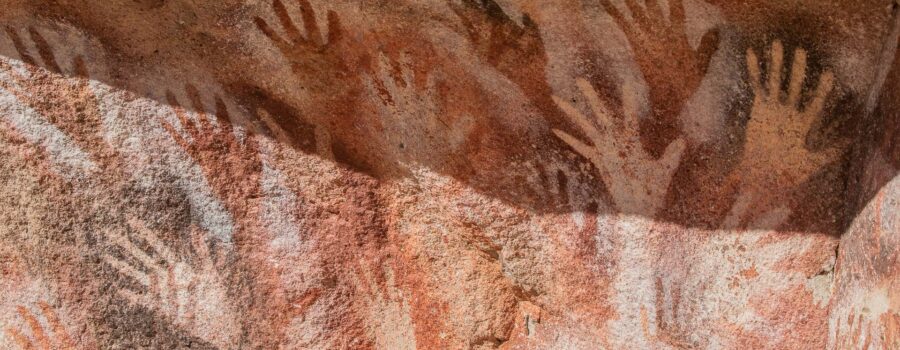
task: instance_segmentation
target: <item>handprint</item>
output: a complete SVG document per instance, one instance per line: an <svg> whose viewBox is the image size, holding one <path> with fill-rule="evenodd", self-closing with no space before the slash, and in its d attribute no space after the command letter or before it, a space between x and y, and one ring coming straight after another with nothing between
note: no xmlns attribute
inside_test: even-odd
<svg viewBox="0 0 900 350"><path fill-rule="evenodd" d="M193 122L179 103L177 98L171 92L167 93L167 97L174 110L186 137L167 121L162 121L163 126L183 150L199 163L211 187L229 208L236 215L245 211L242 205L247 199L261 197L260 179L262 168L258 142L254 135L247 135L242 142L235 133L227 107L222 99L217 96L215 117L217 126L213 124L205 110L198 89L189 83L186 87L186 92L197 114L197 122Z"/></svg>
<svg viewBox="0 0 900 350"><path fill-rule="evenodd" d="M305 31L305 38L295 23L282 0L274 0L272 7L287 37L280 36L262 17L255 17L254 21L259 29L268 37L289 61L295 74L305 77L312 77L311 81L322 80L323 76L332 79L343 79L347 76L346 58L340 47L343 39L343 31L337 14L333 11L329 11L327 16L328 26L327 37L323 39L322 34L316 22L315 14L308 0L297 0ZM324 87L331 85L319 83Z"/></svg>
<svg viewBox="0 0 900 350"><path fill-rule="evenodd" d="M451 152L459 148L465 141L472 129L472 118L462 117L449 122L443 113L435 75L428 76L424 89L416 86L414 74L404 56L397 62L391 62L384 54L380 54L374 76L364 76L363 80L371 96L376 98L376 106L381 117L381 126L387 142L388 152L394 155L398 161L405 162L424 159L432 155L438 154L442 151ZM399 78L392 73L397 66L400 73Z"/></svg>
<svg viewBox="0 0 900 350"><path fill-rule="evenodd" d="M29 28L29 35L37 50L46 69L40 68L36 59L29 53L25 43L15 29L7 26L6 31L24 63L27 75L21 73L4 60L0 60L0 70L10 79L0 79L0 87L10 92L20 101L36 111L73 140L78 147L89 154L106 171L115 171L120 161L118 154L103 138L102 114L98 100L88 81L89 74L84 59L80 56L75 57L71 64L75 77L62 76L63 69L59 64L47 40L35 28Z"/></svg>
<svg viewBox="0 0 900 350"><path fill-rule="evenodd" d="M379 269L383 267L380 263L374 262L364 262L356 261L353 267L355 288L360 295L364 297L363 301L367 306L375 308L383 307L388 303L400 302L403 299L399 292L393 284L392 275L388 274L389 270L382 270L380 273L372 271L372 267Z"/></svg>
<svg viewBox="0 0 900 350"><path fill-rule="evenodd" d="M670 182L679 163L686 146L683 138L673 141L660 159L653 159L641 146L634 93L629 85L623 86L623 97L624 119L614 118L604 105L591 84L585 80L579 78L576 83L593 111L596 120L592 120L583 114L574 106L565 100L554 96L554 100L570 119L592 141L593 147L563 131L554 129L555 134L579 153L591 161L599 171L618 209L625 212L651 216L657 213L665 198Z"/></svg>
<svg viewBox="0 0 900 350"><path fill-rule="evenodd" d="M568 185L573 172L562 163L552 162L539 162L530 163L528 168L530 173L527 178L526 183L537 196L536 200L544 202L550 202L563 207L572 206L573 204L570 198L570 194L571 190Z"/></svg>
<svg viewBox="0 0 900 350"><path fill-rule="evenodd" d="M685 339L689 333L679 321L685 314L682 303L682 292L679 287L673 283L665 283L661 277L656 277L655 290L656 294L655 303L655 321L656 331L650 330L649 313L654 310L649 310L644 306L641 307L642 329L645 337L653 341L662 343L675 349L685 349L697 347Z"/></svg>
<svg viewBox="0 0 900 350"><path fill-rule="evenodd" d="M262 201L258 200L263 194L261 183L262 161L256 136L248 133L242 141L235 133L226 105L220 98L216 98L216 126L206 113L197 88L187 84L186 91L197 113L197 121L192 121L171 92L168 98L184 131L177 131L173 125L163 120L163 126L180 146L199 164L209 184L235 220L233 239L236 249L235 269L246 273L243 277L250 280L228 281L237 289L237 283L250 285L267 298L253 300L254 305L246 305L244 318L246 322L255 326L251 336L253 342L265 343L275 337L280 339L290 320L304 312L309 304L316 300L318 291L313 291L298 296L288 295L278 278L280 266L266 258L272 253L268 250L272 237L259 214ZM265 323L268 327L257 327Z"/></svg>
<svg viewBox="0 0 900 350"><path fill-rule="evenodd" d="M38 319L38 315L34 314L24 306L17 306L17 312L26 322L31 330L33 340L28 338L25 334L18 330L11 328L5 330L8 336L23 350L30 349L41 349L45 350L56 349L76 349L75 343L70 335L66 330L57 314L49 304L43 301L39 301L37 305L53 332L48 332Z"/></svg>
<svg viewBox="0 0 900 350"><path fill-rule="evenodd" d="M900 316L889 309L875 319L863 312L858 314L849 314L845 317L836 317L836 324L833 335L833 349L838 350L865 349L896 349L900 347Z"/></svg>
<svg viewBox="0 0 900 350"><path fill-rule="evenodd" d="M355 288L361 299L365 313L363 317L376 327L374 334L376 348L391 349L398 349L409 348L409 344L415 344L412 320L410 314L410 307L397 286L391 269L385 269L377 272L371 271L373 266L381 270L383 265L377 262L368 262L364 263L357 261L353 269L356 276L354 280Z"/></svg>
<svg viewBox="0 0 900 350"><path fill-rule="evenodd" d="M175 325L214 344L227 348L234 339L235 335L221 329L232 330L236 329L236 316L227 303L227 297L225 285L217 272L216 263L222 261L212 256L206 244L204 234L198 227L192 227L192 244L197 260L195 264L185 263L149 229L139 220L132 218L128 223L143 243L139 243L119 233L108 232L109 238L128 255L128 260L138 261L141 267L136 267L107 253L103 254L103 260L122 274L138 282L145 290L137 291L124 287L115 292L131 304L163 315ZM137 244L145 244L151 248L152 252L142 250Z"/></svg>
<svg viewBox="0 0 900 350"><path fill-rule="evenodd" d="M847 332L840 332L845 329L840 324L837 328L837 342L833 349L840 350L863 349L869 349L873 340L872 336L874 325L871 321L859 314L855 319L852 314L847 317Z"/></svg>
<svg viewBox="0 0 900 350"><path fill-rule="evenodd" d="M747 63L754 99L749 121L746 128L746 142L743 155L737 172L742 178L742 186L758 191L774 191L788 189L806 181L812 174L823 166L836 160L844 150L844 144L835 145L820 151L811 151L806 148L806 138L814 124L820 117L825 106L826 100L833 87L834 77L830 71L825 71L820 78L818 85L805 108L801 108L801 91L806 75L807 58L806 51L801 48L795 50L787 94L782 92L782 76L783 48L781 42L777 40L772 44L767 87L761 83L759 62L755 52L749 48L747 52Z"/></svg>
<svg viewBox="0 0 900 350"><path fill-rule="evenodd" d="M37 174L40 174L41 181L49 181L53 183L62 183L63 179L53 170L49 160L50 155L47 149L31 142L14 127L10 125L7 121L0 120L0 137L4 138L11 146L19 149L19 155L23 161L25 161L29 168L35 169Z"/></svg>
<svg viewBox="0 0 900 350"><path fill-rule="evenodd" d="M538 92L549 92L549 88L544 77L547 57L540 31L537 25L527 14L523 16L521 26L508 16L495 0L461 0L461 4L450 2L450 7L462 21L470 41L475 47L475 51L480 57L530 94Z"/></svg>
<svg viewBox="0 0 900 350"><path fill-rule="evenodd" d="M628 21L620 11L608 0L600 0L601 4L625 34L631 46L636 61L649 87L649 96L654 118L649 120L654 135L661 137L664 145L676 138L680 129L677 118L683 106L698 88L708 68L712 56L718 48L719 41L717 29L707 32L696 50L689 43L685 28L685 12L682 0L668 0L669 8L669 20L665 20L659 0L646 0L645 6L638 5L637 0L624 0L631 14L632 20Z"/></svg>

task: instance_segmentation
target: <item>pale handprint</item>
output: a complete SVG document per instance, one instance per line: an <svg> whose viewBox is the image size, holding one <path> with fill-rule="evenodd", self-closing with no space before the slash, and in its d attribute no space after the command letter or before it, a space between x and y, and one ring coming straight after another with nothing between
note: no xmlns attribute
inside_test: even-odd
<svg viewBox="0 0 900 350"><path fill-rule="evenodd" d="M371 324L375 325L372 336L374 337L376 348L385 349L408 349L411 344L415 344L414 330L409 305L398 288L390 269L385 269L375 274L372 270L372 266L381 269L383 265L376 262L362 263L357 261L353 269L356 275L355 281L355 288L363 304L364 317Z"/></svg>
<svg viewBox="0 0 900 350"><path fill-rule="evenodd" d="M495 0L462 0L460 4L451 1L449 5L463 23L469 39L475 47L476 54L529 93L534 93L548 89L544 75L547 57L540 31L537 25L527 14L523 16L521 26L508 16Z"/></svg>
<svg viewBox="0 0 900 350"><path fill-rule="evenodd" d="M900 315L889 309L876 319L866 314L866 310L856 314L850 314L845 317L837 317L835 329L833 335L833 345L832 349L839 350L868 349L900 349Z"/></svg>
<svg viewBox="0 0 900 350"><path fill-rule="evenodd" d="M593 86L584 79L577 79L576 83L587 101L595 116L595 120L591 120L566 100L554 96L554 100L570 119L592 141L593 147L563 131L554 129L555 134L579 153L591 161L599 171L618 209L626 213L639 214L650 216L655 215L664 202L669 185L686 147L685 141L679 138L668 145L661 159L653 159L642 147L639 134L637 110L634 92L629 84L623 87L623 98L624 118L620 119L614 118L601 101Z"/></svg>
<svg viewBox="0 0 900 350"><path fill-rule="evenodd" d="M472 128L472 121L469 117L456 118L452 123L445 120L438 91L436 78L433 74L427 77L426 87L422 88L416 86L414 74L404 56L397 62L392 62L381 53L374 76L364 76L363 80L371 96L376 98L376 106L381 117L381 126L387 142L388 152L395 155L398 161L404 162L419 160L443 151L454 151L464 143ZM392 69L398 66L400 77L393 76Z"/></svg>
<svg viewBox="0 0 900 350"><path fill-rule="evenodd" d="M118 171L121 160L117 152L104 140L103 129L103 117L97 97L89 84L89 73L83 57L77 55L71 63L72 77L63 76L64 70L58 63L52 48L45 38L35 28L29 28L28 34L37 49L45 69L40 68L37 60L30 53L16 29L7 26L6 31L25 65L25 74L21 73L4 60L0 60L0 71L9 78L0 80L0 87L10 92L20 101L36 111L73 140L79 148L92 156L93 160L98 162L106 172Z"/></svg>
<svg viewBox="0 0 900 350"><path fill-rule="evenodd" d="M22 332L13 328L8 328L5 330L8 336L23 350L36 349L48 350L55 349L72 350L76 349L75 343L70 335L63 325L58 315L49 304L43 301L39 301L37 305L49 325L52 332L48 332L38 319L38 315L34 314L23 306L17 306L17 313L23 318L30 328L32 339L27 336Z"/></svg>
<svg viewBox="0 0 900 350"><path fill-rule="evenodd" d="M362 262L358 261L354 263L353 271L356 276L355 281L355 288L359 294L364 298L363 302L369 306L375 308L383 307L387 303L399 302L403 299L399 292L393 284L394 282L392 276L385 269L377 273L371 270L374 268L379 269L383 267L380 263L372 262Z"/></svg>
<svg viewBox="0 0 900 350"><path fill-rule="evenodd" d="M107 253L103 255L103 260L124 276L131 278L146 290L138 291L123 287L115 292L131 304L163 315L173 324L196 336L226 349L232 344L237 335L226 330L236 330L236 315L228 303L225 285L216 268L220 260L213 257L208 249L204 234L198 227L192 227L192 243L196 258L194 264L182 261L155 233L146 227L144 223L136 219L129 219L129 225L144 244L150 247L152 252L145 251L138 246L138 242L118 233L108 232L109 238L128 255L128 260L140 261L140 267L136 267Z"/></svg>
<svg viewBox="0 0 900 350"><path fill-rule="evenodd" d="M659 0L645 0L645 6L638 5L636 0L626 0L625 3L631 13L632 20L628 21L616 7L608 0L600 0L601 4L626 35L638 64L650 90L649 96L654 118L653 123L654 131L668 142L677 137L680 126L677 118L683 106L698 88L709 66L712 56L718 48L719 39L717 30L711 30L704 35L699 46L696 50L690 45L685 28L685 12L682 0L668 0L669 8L669 21L665 19Z"/></svg>
<svg viewBox="0 0 900 350"><path fill-rule="evenodd" d="M785 95L782 91L782 78L783 48L780 41L775 41L772 45L768 76L768 84L764 87L761 82L759 62L756 53L750 48L747 52L747 62L750 81L754 95L753 107L746 129L746 142L743 155L738 170L743 178L743 186L751 186L758 191L771 191L788 189L806 181L812 174L823 166L836 160L844 150L843 144L835 145L820 151L811 151L806 148L806 138L814 124L820 117L825 106L826 100L833 87L834 77L830 71L825 71L822 75L815 91L805 108L801 108L801 90L806 76L807 56L805 50L799 48L795 51L788 90Z"/></svg>
<svg viewBox="0 0 900 350"><path fill-rule="evenodd" d="M272 7L286 35L286 39L276 33L268 23L259 16L254 19L257 26L274 44L290 62L294 74L320 79L323 74L330 78L340 78L346 75L346 58L339 47L343 37L343 31L337 14L333 11L329 11L327 16L328 26L327 38L323 39L322 34L317 24L315 14L308 0L297 0L305 31L305 38L295 23L282 0L274 0Z"/></svg>
<svg viewBox="0 0 900 350"><path fill-rule="evenodd" d="M215 117L218 125L214 125L206 112L198 90L193 85L186 85L186 91L197 114L197 123L191 119L171 92L167 94L169 102L173 107L184 133L177 131L172 124L162 120L163 126L183 150L187 152L200 166L209 182L210 186L234 215L238 215L245 209L243 205L247 199L260 197L262 192L260 181L262 166L258 142L254 135L247 135L242 141L236 135L226 106L223 100L217 97Z"/></svg>
<svg viewBox="0 0 900 350"><path fill-rule="evenodd" d="M834 347L835 350L869 349L873 341L872 333L874 333L875 323L865 318L861 314L854 318L851 314L847 320L848 332L840 332L845 329L842 324L837 327L837 341Z"/></svg>
<svg viewBox="0 0 900 350"><path fill-rule="evenodd" d="M529 169L531 173L528 176L526 183L538 196L538 200L544 202L551 201L555 202L555 205L568 206L573 204L570 199L569 177L572 176L570 169L566 168L563 164L551 162L546 163L542 162L535 162L529 165Z"/></svg>
<svg viewBox="0 0 900 350"><path fill-rule="evenodd" d="M655 310L656 330L651 332L649 318L651 317L647 307L642 306L641 311L643 333L646 338L655 341L660 342L676 349L682 349L695 348L696 345L687 340L689 331L679 320L683 315L682 292L679 287L674 283L665 283L661 277L656 277L655 289L656 293Z"/></svg>
<svg viewBox="0 0 900 350"><path fill-rule="evenodd" d="M36 169L37 173L40 174L43 179L52 180L58 184L64 181L53 169L49 160L51 156L47 149L30 141L15 128L5 121L0 120L0 137L7 141L9 145L18 148L21 159L25 161L29 168Z"/></svg>

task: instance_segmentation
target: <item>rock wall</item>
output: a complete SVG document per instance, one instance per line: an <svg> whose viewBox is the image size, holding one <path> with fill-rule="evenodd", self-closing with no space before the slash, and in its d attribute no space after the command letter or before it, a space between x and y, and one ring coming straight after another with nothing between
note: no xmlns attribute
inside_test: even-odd
<svg viewBox="0 0 900 350"><path fill-rule="evenodd" d="M2 0L0 51L0 339L2 348L395 349L900 349L900 4L894 1L532 0L323 1L315 0Z"/></svg>

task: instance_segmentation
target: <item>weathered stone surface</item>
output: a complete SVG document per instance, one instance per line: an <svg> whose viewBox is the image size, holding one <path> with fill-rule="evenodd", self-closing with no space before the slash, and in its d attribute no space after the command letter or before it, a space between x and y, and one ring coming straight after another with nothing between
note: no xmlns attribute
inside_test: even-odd
<svg viewBox="0 0 900 350"><path fill-rule="evenodd" d="M840 1L431 0L425 1L187 0L4 0L0 20L6 28L0 40L0 340L1 348L420 349L900 349L900 5L892 0Z"/></svg>

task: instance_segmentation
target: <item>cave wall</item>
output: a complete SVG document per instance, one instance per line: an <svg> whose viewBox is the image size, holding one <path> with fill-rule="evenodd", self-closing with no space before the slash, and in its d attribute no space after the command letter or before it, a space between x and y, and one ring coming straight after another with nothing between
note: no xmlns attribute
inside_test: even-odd
<svg viewBox="0 0 900 350"><path fill-rule="evenodd" d="M896 1L502 0L355 1L281 0L42 0L2 0L0 46L0 343L4 348L419 349L743 349L900 349L900 54L900 10Z"/></svg>

